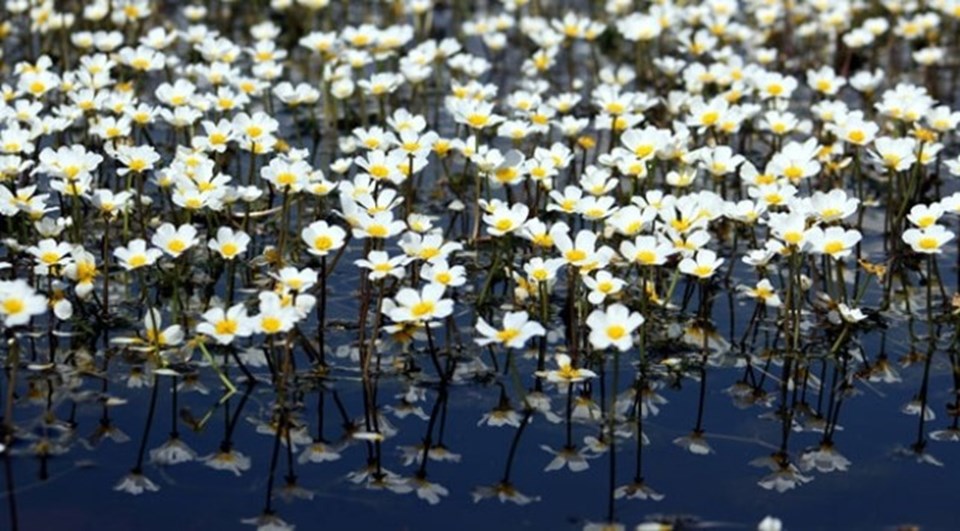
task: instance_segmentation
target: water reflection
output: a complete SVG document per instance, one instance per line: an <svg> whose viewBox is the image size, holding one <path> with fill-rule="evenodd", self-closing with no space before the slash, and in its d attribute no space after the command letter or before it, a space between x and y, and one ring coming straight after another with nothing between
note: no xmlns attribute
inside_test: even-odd
<svg viewBox="0 0 960 531"><path fill-rule="evenodd" d="M891 32L858 2L835 12L804 2L783 12L760 3L657 2L640 10L621 2L528 2L478 3L364 2L327 8L326 2L218 2L186 7L123 1L87 6L6 2L17 23L0 20L0 38L15 33L17 49L2 40L3 75L0 143L0 298L3 490L8 528L187 528L398 527L645 529L750 526L772 512L802 526L881 527L920 517L945 528L953 524L951 460L960 436L960 267L948 224L960 210L960 197L940 173L960 174L960 162L946 160L960 115L939 104L957 85L930 67L956 46L931 6L882 6L899 28ZM803 7L805 45L822 29L835 50L794 50L792 9ZM848 17L878 31L836 29ZM862 41L883 36L886 54ZM906 56L924 67L901 73Z"/></svg>
<svg viewBox="0 0 960 531"><path fill-rule="evenodd" d="M11 528L17 528L17 497L30 476L13 462L31 458L39 480L83 481L83 470L111 457L114 444L137 446L127 469L111 483L89 484L90 488L142 495L183 487L167 478L167 469L202 466L240 478L267 468L264 480L254 483L262 496L262 509L254 515L239 512L228 517L260 526L289 527L283 516L290 505L314 501L318 482L342 489L351 484L381 492L377 496L410 495L432 506L465 495L477 503L550 504L551 485L515 472L520 459L536 464L545 475L595 473L585 496L605 501L606 510L591 519L615 522L628 503L654 503L677 493L658 487L659 479L644 466L650 459L672 459L665 441L704 459L722 459L716 445L733 440L756 449L739 481L783 493L857 466L857 453L844 448L859 435L842 430L845 410L864 395L883 395L903 385L913 392L900 411L916 418L915 429L903 432L895 454L929 465L945 466L935 442L959 441L957 379L943 376L960 373L952 323L945 318L928 327L910 318L893 330L879 324L826 323L808 330L804 350L783 349L784 332L759 306L748 321L726 325L668 309L645 323L645 355L594 352L584 340L581 369L570 369L566 353L543 361L544 352L570 352L568 339L548 333L527 350L461 343L456 319L416 331L396 330L405 336L376 350L370 371L357 371L365 354L332 351L323 362L298 344L307 334L260 349L208 346L211 354L175 368L156 368L154 352L139 352L103 338L85 347L74 337L46 362L47 336L21 335L23 362L9 365L5 380L7 446L5 465ZM698 315L714 315L729 295L705 291L688 301ZM778 427L762 436L736 431L736 420L756 416ZM469 417L456 425L496 432L479 446L468 432L450 436L454 416ZM487 478L473 486L452 475L434 473L463 466ZM739 414L723 413L721 421L711 421L722 392ZM679 426L675 438L649 431L650 422ZM351 471L332 477L325 467L344 462ZM253 454L248 442L262 435L271 441ZM670 397L687 392L697 397L679 406Z"/></svg>

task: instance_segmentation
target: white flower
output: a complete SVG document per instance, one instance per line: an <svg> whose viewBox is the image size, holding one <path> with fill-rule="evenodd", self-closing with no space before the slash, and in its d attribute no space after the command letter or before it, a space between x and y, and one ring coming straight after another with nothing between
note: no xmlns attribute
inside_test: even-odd
<svg viewBox="0 0 960 531"><path fill-rule="evenodd" d="M208 244L208 248L216 252L225 260L232 260L245 252L251 239L249 235L242 231L235 231L228 227L221 227L217 229L216 238L209 240Z"/></svg>
<svg viewBox="0 0 960 531"><path fill-rule="evenodd" d="M485 346L493 343L502 344L509 348L522 348L531 337L545 335L546 331L540 323L530 320L526 311L519 312L509 312L504 315L502 329L498 330L489 325L482 317L478 319L477 330L482 336L474 339L479 346Z"/></svg>
<svg viewBox="0 0 960 531"><path fill-rule="evenodd" d="M395 297L396 305L388 314L393 321L398 322L423 321L445 318L453 313L453 301L449 299L442 299L446 287L439 284L429 284L420 291L410 288L402 288Z"/></svg>
<svg viewBox="0 0 960 531"><path fill-rule="evenodd" d="M682 260L679 265L680 272L689 275L704 279L710 278L725 260L717 257L716 253L708 249L704 249L697 252L694 258L687 257Z"/></svg>
<svg viewBox="0 0 960 531"><path fill-rule="evenodd" d="M586 323L590 329L589 339L594 348L603 349L613 346L622 351L629 350L633 344L633 332L644 323L644 317L637 312L632 312L625 306L621 304L615 304L604 310L598 309L593 311L587 318Z"/></svg>
<svg viewBox="0 0 960 531"><path fill-rule="evenodd" d="M301 233L301 238L307 245L307 251L311 254L322 257L327 256L331 251L335 251L341 248L344 244L346 233L343 229L337 226L328 224L324 221L316 221L303 229Z"/></svg>
<svg viewBox="0 0 960 531"><path fill-rule="evenodd" d="M749 297L756 299L768 306L775 308L781 306L781 300L769 279L762 279L753 288L746 286L739 286L740 291Z"/></svg>
<svg viewBox="0 0 960 531"><path fill-rule="evenodd" d="M175 346L180 344L184 338L184 334L180 325L172 325L166 328L162 329L162 316L160 310L151 307L146 313L144 320L144 332L147 342L151 345L158 348Z"/></svg>
<svg viewBox="0 0 960 531"><path fill-rule="evenodd" d="M197 325L197 332L213 337L220 344L230 344L235 337L249 337L253 332L253 326L243 303L239 303L231 307L226 311L220 307L213 307L202 315L204 322Z"/></svg>
<svg viewBox="0 0 960 531"><path fill-rule="evenodd" d="M32 317L46 313L48 308L47 298L38 294L25 280L18 279L10 281L0 281L0 315L3 319L3 323L7 328L28 323Z"/></svg>
<svg viewBox="0 0 960 531"><path fill-rule="evenodd" d="M501 236L509 233L521 227L527 219L529 208L525 205L521 203L516 203L508 208L506 204L498 202L494 207L493 211L483 216L483 220L487 225L487 231L493 236Z"/></svg>
<svg viewBox="0 0 960 531"><path fill-rule="evenodd" d="M564 354L555 354L555 360L559 369L547 371L538 371L535 373L538 377L545 378L549 381L555 383L573 383L582 381L590 378L594 378L598 375L589 369L577 368L572 367L571 363L572 361L570 357Z"/></svg>
<svg viewBox="0 0 960 531"><path fill-rule="evenodd" d="M589 303L595 306L603 303L607 296L614 295L621 291L626 282L620 279L615 277L607 271L601 270L596 273L595 277L587 276L582 277L585 286L591 290L587 297Z"/></svg>
<svg viewBox="0 0 960 531"><path fill-rule="evenodd" d="M440 284L446 287L458 287L462 286L467 282L465 266L450 266L445 259L437 259L433 261L425 263L421 269L420 277L430 282Z"/></svg>
<svg viewBox="0 0 960 531"><path fill-rule="evenodd" d="M113 250L113 254L120 262L121 266L128 271L153 265L164 253L159 249L153 248L147 249L145 240L139 239L135 239L130 241L126 247L119 247Z"/></svg>
<svg viewBox="0 0 960 531"><path fill-rule="evenodd" d="M819 227L814 227L808 230L805 236L811 251L818 254L825 254L837 260L841 260L847 257L851 254L854 247L859 243L862 238L861 232L853 229L847 231L841 227L832 226L824 230Z"/></svg>
<svg viewBox="0 0 960 531"><path fill-rule="evenodd" d="M153 244L164 252L175 258L179 256L197 243L197 231L194 226L187 224L176 227L170 223L163 223L157 230L151 240Z"/></svg>
<svg viewBox="0 0 960 531"><path fill-rule="evenodd" d="M942 247L948 242L954 238L954 233L948 230L943 225L933 225L922 229L911 228L903 232L902 237L903 241L909 245L915 252L923 254L937 254L942 253Z"/></svg>
<svg viewBox="0 0 960 531"><path fill-rule="evenodd" d="M354 262L358 267L369 269L368 278L375 281L384 279L388 276L392 276L398 279L403 278L405 273L404 267L410 259L402 254L391 258L385 251L371 250L365 259L359 259Z"/></svg>

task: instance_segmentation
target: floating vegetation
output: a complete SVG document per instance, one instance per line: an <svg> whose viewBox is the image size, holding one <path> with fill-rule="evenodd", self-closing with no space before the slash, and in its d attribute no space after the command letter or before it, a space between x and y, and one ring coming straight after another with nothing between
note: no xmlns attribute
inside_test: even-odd
<svg viewBox="0 0 960 531"><path fill-rule="evenodd" d="M241 523L267 530L324 526L447 528L454 519L469 527L685 529L744 525L772 531L787 523L801 528L887 526L913 520L948 528L955 520L902 488L915 475L952 492L946 469L960 440L960 278L958 126L960 3L833 2L467 0L198 2L7 0L0 10L0 358L1 441L8 529L52 528L75 516L76 528L126 527L167 529L187 524L231 528ZM875 499L917 501L911 513L877 506ZM911 415L910 425L877 428L888 413ZM895 456L932 467L893 469ZM135 507L126 494L165 501ZM871 515L838 509L839 498Z"/></svg>

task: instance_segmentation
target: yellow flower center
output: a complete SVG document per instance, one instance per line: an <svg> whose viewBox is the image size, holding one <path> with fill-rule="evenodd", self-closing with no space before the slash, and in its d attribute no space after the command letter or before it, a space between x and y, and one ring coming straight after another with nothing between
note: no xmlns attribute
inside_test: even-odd
<svg viewBox="0 0 960 531"><path fill-rule="evenodd" d="M671 221L671 226L680 233L685 232L689 229L691 225L691 221L682 218L678 218Z"/></svg>
<svg viewBox="0 0 960 531"><path fill-rule="evenodd" d="M238 245L233 242L225 242L220 248L220 254L227 258L231 258L237 255L240 250Z"/></svg>
<svg viewBox="0 0 960 531"><path fill-rule="evenodd" d="M606 332L609 338L616 340L620 339L626 334L626 330L623 326L618 324L614 324L607 327Z"/></svg>
<svg viewBox="0 0 960 531"><path fill-rule="evenodd" d="M520 335L520 330L513 328L507 328L501 331L497 331L496 336L500 342L507 343L514 339Z"/></svg>
<svg viewBox="0 0 960 531"><path fill-rule="evenodd" d="M429 260L437 256L441 253L439 248L433 247L425 247L418 252L418 257L424 260Z"/></svg>
<svg viewBox="0 0 960 531"><path fill-rule="evenodd" d="M71 165L63 168L63 173L68 180L73 180L80 172L80 167L75 165Z"/></svg>
<svg viewBox="0 0 960 531"><path fill-rule="evenodd" d="M325 235L321 235L314 239L313 245L315 249L322 251L327 251L331 249L333 245L333 241L329 236Z"/></svg>
<svg viewBox="0 0 960 531"><path fill-rule="evenodd" d="M635 155L639 158L645 158L651 155L654 151L654 146L647 144L643 144L637 146L634 150Z"/></svg>
<svg viewBox="0 0 960 531"><path fill-rule="evenodd" d="M145 335L148 342L157 345L161 345L165 344L165 340L161 331L151 328L145 330Z"/></svg>
<svg viewBox="0 0 960 531"><path fill-rule="evenodd" d="M216 323L215 328L216 333L222 335L231 335L235 334L238 328L238 323L234 320L227 318Z"/></svg>
<svg viewBox="0 0 960 531"><path fill-rule="evenodd" d="M60 259L60 253L49 251L44 253L40 256L40 260L44 263L48 265L52 265L57 263Z"/></svg>
<svg viewBox="0 0 960 531"><path fill-rule="evenodd" d="M713 267L708 265L698 265L693 269L694 274L699 277L706 277L710 276L713 272Z"/></svg>
<svg viewBox="0 0 960 531"><path fill-rule="evenodd" d="M367 232L370 236L378 238L385 238L388 234L388 228L381 224L372 224L367 230Z"/></svg>
<svg viewBox="0 0 960 531"><path fill-rule="evenodd" d="M25 304L23 300L18 298L11 297L4 300L2 304L3 309L5 314L12 315L17 314L23 311L25 307Z"/></svg>
<svg viewBox="0 0 960 531"><path fill-rule="evenodd" d="M506 183L512 181L518 175L518 171L512 167L507 168L503 168L499 169L495 172L495 176L498 181L502 183Z"/></svg>
<svg viewBox="0 0 960 531"><path fill-rule="evenodd" d="M789 180L795 181L803 177L803 170L799 167L795 165L791 165L784 170L784 174Z"/></svg>
<svg viewBox="0 0 960 531"><path fill-rule="evenodd" d="M467 122L471 127L476 128L481 128L487 125L489 121L489 116L484 114L476 113L472 113L466 117Z"/></svg>
<svg viewBox="0 0 960 531"><path fill-rule="evenodd" d="M261 319L261 327L266 333L271 334L278 332L282 327L282 321L278 318L274 316L266 316Z"/></svg>
<svg viewBox="0 0 960 531"><path fill-rule="evenodd" d="M369 171L372 176L377 179L386 179L389 175L389 168L384 165L375 165L370 167Z"/></svg>
<svg viewBox="0 0 960 531"><path fill-rule="evenodd" d="M635 257L636 261L642 264L646 265L650 265L654 263L657 259L656 253L650 250L642 250L637 252Z"/></svg>
<svg viewBox="0 0 960 531"><path fill-rule="evenodd" d="M76 270L77 279L79 283L90 283L97 274L96 265L92 262L85 261L77 263Z"/></svg>
<svg viewBox="0 0 960 531"><path fill-rule="evenodd" d="M564 257L570 262L579 262L585 260L587 257L587 253L580 249L571 249L564 253Z"/></svg>
<svg viewBox="0 0 960 531"><path fill-rule="evenodd" d="M643 223L640 221L634 221L629 223L625 228L624 226L624 232L628 235L634 235L638 233L642 229Z"/></svg>
<svg viewBox="0 0 960 531"><path fill-rule="evenodd" d="M502 232L506 232L512 229L514 224L512 220L508 218L502 218L497 220L494 225L497 230Z"/></svg>
<svg viewBox="0 0 960 531"><path fill-rule="evenodd" d="M774 192L764 196L764 200L768 203L772 205L780 205L783 201L783 197L779 192Z"/></svg>
<svg viewBox="0 0 960 531"><path fill-rule="evenodd" d="M828 254L833 255L842 251L846 249L842 242L837 240L832 241L828 242L824 245L824 251Z"/></svg>
<svg viewBox="0 0 960 531"><path fill-rule="evenodd" d="M431 301L422 301L413 305L411 309L411 314L417 318L421 318L429 315L433 313L435 308L435 304Z"/></svg>
<svg viewBox="0 0 960 531"><path fill-rule="evenodd" d="M702 124L708 126L715 124L719 119L720 113L716 111L708 111L702 114L701 119Z"/></svg>
<svg viewBox="0 0 960 531"><path fill-rule="evenodd" d="M167 245L167 249L175 253L179 253L185 250L187 246L183 240L175 239L170 241Z"/></svg>
<svg viewBox="0 0 960 531"><path fill-rule="evenodd" d="M833 207L829 207L821 210L821 217L826 220L829 220L837 217L841 215L842 211L840 209Z"/></svg>
<svg viewBox="0 0 960 531"><path fill-rule="evenodd" d="M921 238L918 242L918 246L922 249L927 251L932 250L939 249L940 243L938 239L932 236L926 236Z"/></svg>
<svg viewBox="0 0 960 531"><path fill-rule="evenodd" d="M572 366L568 364L559 367L557 374L560 378L567 380L573 380L578 378L580 374L579 370L572 367Z"/></svg>

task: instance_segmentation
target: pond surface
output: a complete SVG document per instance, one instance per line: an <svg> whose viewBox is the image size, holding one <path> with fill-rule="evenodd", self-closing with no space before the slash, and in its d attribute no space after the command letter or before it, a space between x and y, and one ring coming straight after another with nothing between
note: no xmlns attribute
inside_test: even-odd
<svg viewBox="0 0 960 531"><path fill-rule="evenodd" d="M960 452L960 244L953 231L959 220L957 10L945 5L791 3L791 7L732 2L341 2L207 2L202 5L116 0L82 6L8 2L0 11L0 362L1 529L141 530L194 529L701 529L957 529Z"/></svg>

